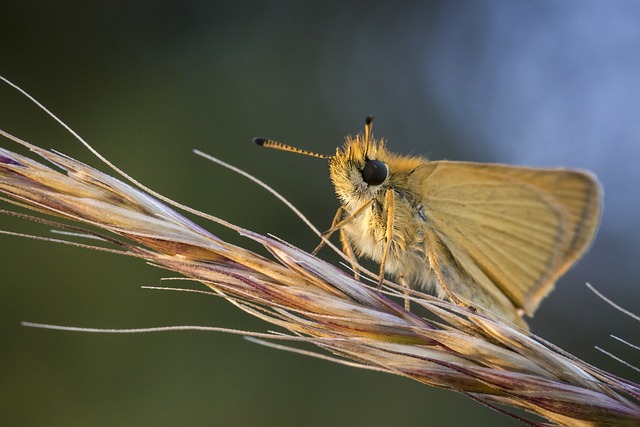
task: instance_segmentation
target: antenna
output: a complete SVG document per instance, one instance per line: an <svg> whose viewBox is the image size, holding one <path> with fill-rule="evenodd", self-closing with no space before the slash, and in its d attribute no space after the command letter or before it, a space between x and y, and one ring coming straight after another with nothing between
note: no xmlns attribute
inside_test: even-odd
<svg viewBox="0 0 640 427"><path fill-rule="evenodd" d="M323 159L330 159L331 156L321 154L301 149L288 145L279 142L274 140L263 138L254 138L253 141L255 144L262 146L295 153Z"/></svg>
<svg viewBox="0 0 640 427"><path fill-rule="evenodd" d="M372 122L374 117L372 116L367 116L365 122L365 158L367 157L368 151L372 130Z"/></svg>

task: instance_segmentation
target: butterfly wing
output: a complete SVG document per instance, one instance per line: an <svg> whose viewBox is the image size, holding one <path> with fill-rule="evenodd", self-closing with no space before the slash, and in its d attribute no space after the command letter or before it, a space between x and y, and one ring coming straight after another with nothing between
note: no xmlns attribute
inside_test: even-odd
<svg viewBox="0 0 640 427"><path fill-rule="evenodd" d="M592 175L581 171L562 169L538 169L503 165L440 161L427 163L417 168L410 176L415 188L419 188L428 227L435 233L457 263L486 293L495 294L497 288L518 308L523 308L527 314L532 315L542 299L551 291L556 280L586 251L594 237L599 221L601 206L600 186Z"/></svg>

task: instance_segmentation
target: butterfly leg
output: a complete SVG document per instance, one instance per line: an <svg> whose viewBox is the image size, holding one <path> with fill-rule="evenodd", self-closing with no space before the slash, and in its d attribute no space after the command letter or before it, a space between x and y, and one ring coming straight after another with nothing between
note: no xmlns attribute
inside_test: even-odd
<svg viewBox="0 0 640 427"><path fill-rule="evenodd" d="M404 302L404 306L405 310L410 311L410 299L408 298L410 291L410 284L408 280L403 276L398 277L398 283L405 289L404 291L405 297Z"/></svg>
<svg viewBox="0 0 640 427"><path fill-rule="evenodd" d="M354 274L354 278L359 281L360 277L360 272L362 269L358 261L352 246L347 237L343 229L341 227L340 232L340 240L342 244L342 249L345 255L349 258L351 267L352 267Z"/></svg>
<svg viewBox="0 0 640 427"><path fill-rule="evenodd" d="M392 244L394 225L394 195L392 189L387 189L385 196L385 204L387 212L385 236L385 243L380 264L378 284L378 289L381 288L384 278L385 264Z"/></svg>
<svg viewBox="0 0 640 427"><path fill-rule="evenodd" d="M446 281L443 276L438 265L437 259L431 254L428 257L430 267L435 274L440 284L448 299L455 304L466 308L472 311L477 311L476 308L457 297L451 290L446 283Z"/></svg>
<svg viewBox="0 0 640 427"><path fill-rule="evenodd" d="M317 255L317 254L325 244L325 240L324 238L329 239L333 233L338 229L336 226L340 221L344 210L341 205L336 212L332 221L330 229L326 231L322 234L323 240L322 238L320 242L314 250L313 249L312 255Z"/></svg>
<svg viewBox="0 0 640 427"><path fill-rule="evenodd" d="M359 215L368 207L373 203L373 199L356 209L351 215L350 215L343 219L341 219L344 212L343 207L338 208L331 225L330 229L321 234L323 238L321 241L311 254L315 256L325 244L325 239L327 239L336 231L340 229L347 223L355 218Z"/></svg>
<svg viewBox="0 0 640 427"><path fill-rule="evenodd" d="M385 195L385 204L387 211L385 238L385 244L382 257L380 262L380 266L378 288L379 290L381 288L384 278L385 264L390 251L394 233L395 217L395 202L393 189L388 189ZM406 289L405 294L404 307L408 312L410 309L410 300L408 296L410 288L409 283L403 275L398 278L398 283Z"/></svg>

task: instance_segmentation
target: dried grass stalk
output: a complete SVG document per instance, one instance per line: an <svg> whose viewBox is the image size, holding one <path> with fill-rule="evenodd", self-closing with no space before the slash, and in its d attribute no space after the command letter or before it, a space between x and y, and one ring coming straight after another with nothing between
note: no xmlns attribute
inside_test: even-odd
<svg viewBox="0 0 640 427"><path fill-rule="evenodd" d="M436 321L418 317L384 295L317 257L275 239L263 236L214 218L210 218L263 245L274 256L273 260L223 241L146 193L64 155L45 150L2 132L6 136L59 167L55 169L5 149L0 149L0 190L9 202L47 214L98 227L118 236L102 238L120 246L124 252L199 281L243 310L290 331L290 335L266 334L278 340L307 341L339 357L357 362L362 366L408 377L425 384L460 392L475 400L532 425L549 425L512 410L517 407L538 415L556 425L640 425L640 386L596 368L557 348L527 331L427 295L414 294L412 301L432 314Z"/></svg>

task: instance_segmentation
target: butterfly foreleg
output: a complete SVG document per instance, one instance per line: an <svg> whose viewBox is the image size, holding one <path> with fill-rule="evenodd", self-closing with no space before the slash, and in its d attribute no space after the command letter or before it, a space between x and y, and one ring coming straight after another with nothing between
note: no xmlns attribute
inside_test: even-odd
<svg viewBox="0 0 640 427"><path fill-rule="evenodd" d="M322 234L322 240L314 250L311 254L315 256L325 244L325 240L329 238L334 232L341 229L344 225L352 220L362 213L366 208L370 206L373 201L374 200L370 200L354 211L354 212L343 219L341 219L344 212L344 208L342 206L338 208L333 220L330 228Z"/></svg>
<svg viewBox="0 0 640 427"><path fill-rule="evenodd" d="M388 189L385 195L386 216L385 239L385 244L380 262L380 266L378 282L378 289L380 289L384 280L385 264L392 244L394 229L394 196L393 189Z"/></svg>
<svg viewBox="0 0 640 427"><path fill-rule="evenodd" d="M326 243L324 239L329 239L334 232L338 230L337 225L340 221L343 214L344 210L341 205L337 210L332 221L331 227L326 232L322 233L322 237L320 242L312 252L314 256L319 252Z"/></svg>

